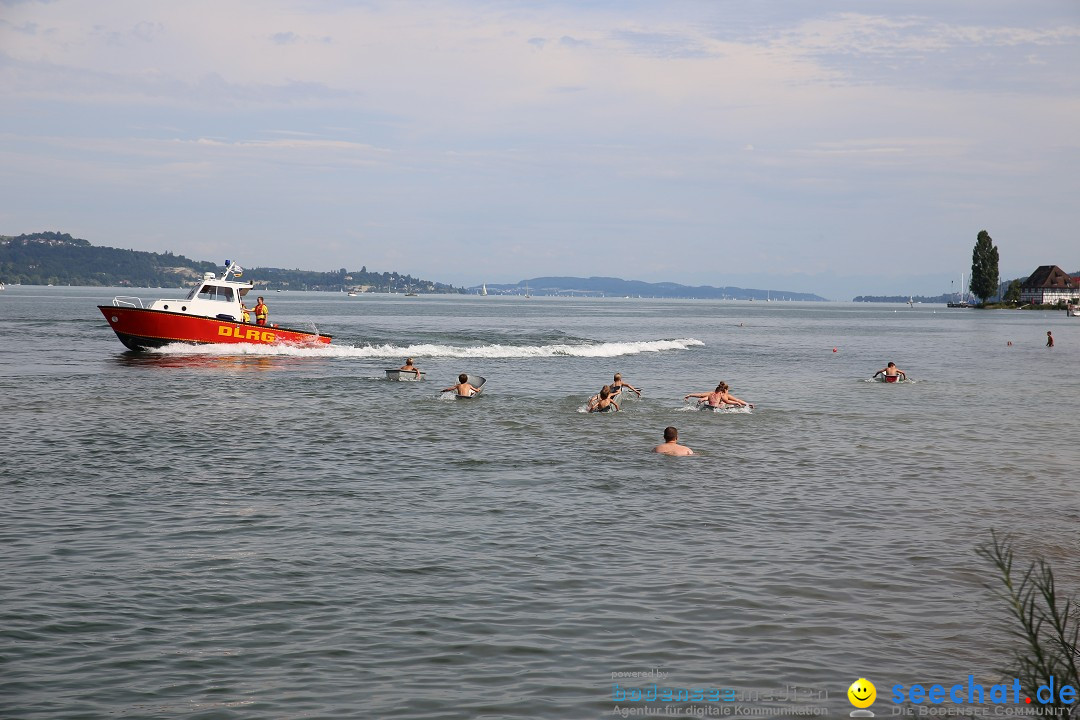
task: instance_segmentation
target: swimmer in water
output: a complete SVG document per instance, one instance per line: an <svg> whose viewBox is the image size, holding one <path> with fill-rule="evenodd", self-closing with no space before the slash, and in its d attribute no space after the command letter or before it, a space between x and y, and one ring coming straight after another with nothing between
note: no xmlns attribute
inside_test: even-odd
<svg viewBox="0 0 1080 720"><path fill-rule="evenodd" d="M675 427L670 426L664 429L664 443L654 447L653 452L673 456L689 456L694 454L690 448L684 445L680 445L678 441L678 432Z"/></svg>
<svg viewBox="0 0 1080 720"><path fill-rule="evenodd" d="M455 392L457 396L469 398L480 392L480 389L472 385L468 381L468 375L463 373L458 376L459 383L442 390L442 392Z"/></svg>
<svg viewBox="0 0 1080 720"><path fill-rule="evenodd" d="M407 358L404 365L399 368L400 371L404 371L411 372L415 373L416 378L420 378L421 371L413 364L414 362L413 358Z"/></svg>
<svg viewBox="0 0 1080 720"><path fill-rule="evenodd" d="M641 395L641 390L623 381L622 378L621 373L615 373L613 381L610 387L613 394L618 394L624 387L636 393L639 398Z"/></svg>
<svg viewBox="0 0 1080 720"><path fill-rule="evenodd" d="M885 369L879 370L873 377L874 378L883 375L885 380L888 382L896 382L896 380L888 380L888 378L897 378L900 380L906 380L906 376L905 372L896 367L895 363L890 361Z"/></svg>
<svg viewBox="0 0 1080 720"><path fill-rule="evenodd" d="M688 400L691 398L698 398L699 405L704 404L711 408L719 408L729 405L753 408L753 405L731 395L728 391L729 387L725 382L721 381L713 392L697 393L692 393L684 396L684 400Z"/></svg>
<svg viewBox="0 0 1080 720"><path fill-rule="evenodd" d="M693 398L697 398L699 405L704 404L712 408L720 407L723 403L722 398L726 386L722 383L717 386L715 390L711 392L695 393L688 394L684 396L684 401Z"/></svg>
<svg viewBox="0 0 1080 720"><path fill-rule="evenodd" d="M587 410L589 412L606 412L619 411L619 405L613 400L610 386L606 385L601 389L599 394L590 399Z"/></svg>
<svg viewBox="0 0 1080 720"><path fill-rule="evenodd" d="M747 407L752 409L756 406L732 395L728 392L729 388L728 384L722 381L717 385L717 390L720 394L720 400L723 404L741 407Z"/></svg>

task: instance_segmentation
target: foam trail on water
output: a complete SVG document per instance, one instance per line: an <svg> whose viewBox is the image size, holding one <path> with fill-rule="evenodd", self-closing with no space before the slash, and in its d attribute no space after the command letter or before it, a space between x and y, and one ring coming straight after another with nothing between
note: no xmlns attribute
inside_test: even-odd
<svg viewBox="0 0 1080 720"><path fill-rule="evenodd" d="M252 355L355 358L397 358L403 356L422 357L477 358L604 357L615 357L644 353L686 349L705 344L694 338L684 339L576 344L558 344L534 346L519 346L496 344L476 346L421 344L400 346L391 344L354 346L344 345L290 345L286 344L260 345L246 343L201 345L173 344L152 351L172 355Z"/></svg>

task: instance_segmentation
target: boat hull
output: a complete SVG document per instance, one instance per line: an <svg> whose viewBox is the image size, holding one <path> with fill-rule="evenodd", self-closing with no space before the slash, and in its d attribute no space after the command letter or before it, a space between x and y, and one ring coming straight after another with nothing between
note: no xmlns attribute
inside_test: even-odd
<svg viewBox="0 0 1080 720"><path fill-rule="evenodd" d="M263 326L160 310L109 305L99 305L99 309L121 342L129 349L139 351L175 343L202 344L249 344L262 345L285 344L329 344L332 337L316 333L272 326Z"/></svg>

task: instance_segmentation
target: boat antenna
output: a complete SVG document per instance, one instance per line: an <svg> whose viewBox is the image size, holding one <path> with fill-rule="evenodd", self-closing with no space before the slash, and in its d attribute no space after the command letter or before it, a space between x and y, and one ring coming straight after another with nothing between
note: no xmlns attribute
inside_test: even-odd
<svg viewBox="0 0 1080 720"><path fill-rule="evenodd" d="M243 270L240 266L227 259L225 262L225 271L222 280L227 279L231 272L234 277L238 278L242 276Z"/></svg>

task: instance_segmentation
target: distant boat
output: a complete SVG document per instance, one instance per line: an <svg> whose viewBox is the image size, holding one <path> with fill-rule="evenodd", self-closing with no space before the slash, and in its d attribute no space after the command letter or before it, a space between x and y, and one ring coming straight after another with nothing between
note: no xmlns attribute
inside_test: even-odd
<svg viewBox="0 0 1080 720"><path fill-rule="evenodd" d="M946 303L948 308L970 308L971 306L966 299L966 293L964 290L964 274L961 272L961 280L959 301Z"/></svg>
<svg viewBox="0 0 1080 720"><path fill-rule="evenodd" d="M911 307L913 308L914 303L913 296L910 296L909 294L909 298L908 303L910 308Z"/></svg>
<svg viewBox="0 0 1080 720"><path fill-rule="evenodd" d="M358 293L354 292L350 292L346 295L348 295L348 297L356 297Z"/></svg>
<svg viewBox="0 0 1080 720"><path fill-rule="evenodd" d="M482 290L480 294L483 296L487 296L489 294L488 293L486 289L486 284L485 282L482 286Z"/></svg>
<svg viewBox="0 0 1080 720"><path fill-rule="evenodd" d="M525 294L525 298L528 299L532 297L529 291L528 284L526 281Z"/></svg>

